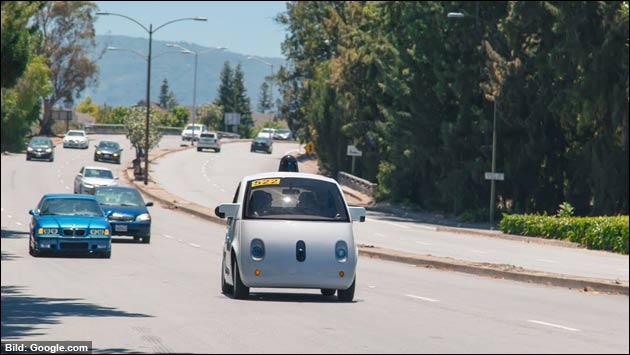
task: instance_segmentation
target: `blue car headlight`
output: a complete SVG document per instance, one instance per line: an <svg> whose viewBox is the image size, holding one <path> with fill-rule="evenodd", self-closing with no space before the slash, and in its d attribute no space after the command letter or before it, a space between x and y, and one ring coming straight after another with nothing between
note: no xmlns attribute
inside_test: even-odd
<svg viewBox="0 0 630 355"><path fill-rule="evenodd" d="M259 239L253 239L251 243L251 255L254 260L259 261L263 259L265 255L265 249L263 241Z"/></svg>
<svg viewBox="0 0 630 355"><path fill-rule="evenodd" d="M110 234L108 229L91 229L90 231L90 235L106 235L106 236Z"/></svg>
<svg viewBox="0 0 630 355"><path fill-rule="evenodd" d="M341 262L345 262L347 260L348 252L348 247L346 242L344 241L338 241L335 246L335 256L337 260Z"/></svg>
<svg viewBox="0 0 630 355"><path fill-rule="evenodd" d="M52 234L54 235L58 234L58 229L56 228L39 228L38 230L38 234L43 235L48 235Z"/></svg>
<svg viewBox="0 0 630 355"><path fill-rule="evenodd" d="M148 213L144 213L137 216L135 220L138 222L150 221L151 219L150 215Z"/></svg>

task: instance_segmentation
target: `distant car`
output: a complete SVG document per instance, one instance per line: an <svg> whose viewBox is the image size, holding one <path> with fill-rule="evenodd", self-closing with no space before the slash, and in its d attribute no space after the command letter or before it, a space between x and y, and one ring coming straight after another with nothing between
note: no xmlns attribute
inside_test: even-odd
<svg viewBox="0 0 630 355"><path fill-rule="evenodd" d="M229 218L224 246L221 273L222 293L231 293L235 299L248 298L250 288L295 288L320 289L323 295L331 296L337 293L339 301L348 302L353 300L355 290L358 250L354 239L352 221L365 221L365 209L360 207L348 207L337 181L319 175L298 173L266 173L245 177L240 183L232 203L222 204L215 209L215 214L221 218Z"/></svg>
<svg viewBox="0 0 630 355"><path fill-rule="evenodd" d="M276 131L276 129L272 128L264 128L258 133L257 137L260 137L273 139Z"/></svg>
<svg viewBox="0 0 630 355"><path fill-rule="evenodd" d="M33 216L30 224L29 247L29 253L34 256L40 256L42 252L75 252L95 254L107 258L111 258L111 228L101 207L93 196L65 194L51 194L43 196L36 209L32 209L28 212Z"/></svg>
<svg viewBox="0 0 630 355"><path fill-rule="evenodd" d="M271 154L273 150L273 142L271 138L263 137L259 136L252 141L250 149L251 152L260 151L264 151L268 153L269 154Z"/></svg>
<svg viewBox="0 0 630 355"><path fill-rule="evenodd" d="M274 134L273 138L275 139L282 140L291 140L293 139L293 135L291 130L287 129L278 129Z"/></svg>
<svg viewBox="0 0 630 355"><path fill-rule="evenodd" d="M94 194L95 188L102 186L114 186L118 185L118 178L114 176L112 170L102 167L92 167L88 166L86 167L82 167L80 171L75 178L74 185L74 194Z"/></svg>
<svg viewBox="0 0 630 355"><path fill-rule="evenodd" d="M70 147L86 149L88 148L89 144L86 132L83 130L71 130L66 133L63 139L63 147L66 148Z"/></svg>
<svg viewBox="0 0 630 355"><path fill-rule="evenodd" d="M220 140L219 135L215 132L204 132L200 134L199 141L197 147L198 152L204 149L212 149L216 151L216 152L220 152L221 148Z"/></svg>
<svg viewBox="0 0 630 355"><path fill-rule="evenodd" d="M297 159L291 155L285 155L281 160L279 166L279 170L277 171L284 172L299 172L298 163Z"/></svg>
<svg viewBox="0 0 630 355"><path fill-rule="evenodd" d="M204 124L188 124L184 129L181 134L182 141L189 141L193 139L193 130L194 132L194 139L195 141L199 140L201 133L208 131L207 126Z"/></svg>
<svg viewBox="0 0 630 355"><path fill-rule="evenodd" d="M145 203L140 194L135 188L114 186L115 187L100 187L95 189L94 196L101 206L107 216L111 226L113 235L131 236L137 241L142 240L143 243L150 243L151 235L151 217L147 209L148 206L153 206L153 202Z"/></svg>
<svg viewBox="0 0 630 355"><path fill-rule="evenodd" d="M54 150L55 146L50 138L44 137L33 137L30 141L27 148L26 153L26 160L39 159L43 160L47 160L50 162L54 161Z"/></svg>
<svg viewBox="0 0 630 355"><path fill-rule="evenodd" d="M120 164L121 160L121 155L123 150L117 142L111 141L100 141L98 145L95 146L94 161L110 161L115 163Z"/></svg>

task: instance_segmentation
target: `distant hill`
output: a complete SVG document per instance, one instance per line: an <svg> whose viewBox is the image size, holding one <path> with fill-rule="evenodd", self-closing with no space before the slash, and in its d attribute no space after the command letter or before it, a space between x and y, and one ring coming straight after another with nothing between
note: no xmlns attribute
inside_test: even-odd
<svg viewBox="0 0 630 355"><path fill-rule="evenodd" d="M98 82L95 87L88 87L76 102L89 95L98 105L107 104L113 106L129 106L145 99L147 68L145 59L128 51L105 51L98 63L99 69ZM197 79L197 106L214 100L220 81L220 72L225 61L229 61L233 69L239 62L243 69L247 93L251 100L252 110L256 108L260 86L266 76L270 75L271 69L266 65L257 61L247 59L247 55L230 52L229 49L224 51L211 51L199 55ZM166 46L167 42L153 39L152 47L151 100L157 101L162 80L166 78L180 106L192 106L193 95L194 55L186 55ZM148 39L123 36L96 36L96 50L91 54L96 57L109 46L134 50L146 55L148 48ZM175 43L195 51L203 51L209 48L184 42ZM260 58L274 64L274 72L285 62L283 58ZM275 91L274 98L278 97Z"/></svg>

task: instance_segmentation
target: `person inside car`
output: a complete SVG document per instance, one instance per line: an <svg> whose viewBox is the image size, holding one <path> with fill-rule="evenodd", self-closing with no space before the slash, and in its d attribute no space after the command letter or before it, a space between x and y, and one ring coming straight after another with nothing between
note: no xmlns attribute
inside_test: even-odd
<svg viewBox="0 0 630 355"><path fill-rule="evenodd" d="M286 155L281 159L279 169L280 172L299 172L297 159L291 155Z"/></svg>

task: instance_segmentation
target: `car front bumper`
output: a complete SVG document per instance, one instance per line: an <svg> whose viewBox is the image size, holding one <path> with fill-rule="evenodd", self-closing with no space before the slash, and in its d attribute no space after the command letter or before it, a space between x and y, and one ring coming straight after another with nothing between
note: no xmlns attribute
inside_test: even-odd
<svg viewBox="0 0 630 355"><path fill-rule="evenodd" d="M110 220L110 224L112 228L112 234L115 236L122 236L145 237L149 237L151 233L151 222L140 222L130 221L130 222Z"/></svg>
<svg viewBox="0 0 630 355"><path fill-rule="evenodd" d="M111 251L111 238L95 238L85 237L81 238L37 237L35 240L35 249L44 252L71 252L82 253L103 252L107 252Z"/></svg>

